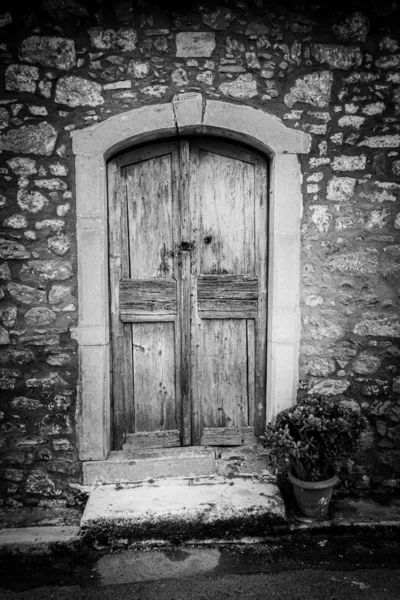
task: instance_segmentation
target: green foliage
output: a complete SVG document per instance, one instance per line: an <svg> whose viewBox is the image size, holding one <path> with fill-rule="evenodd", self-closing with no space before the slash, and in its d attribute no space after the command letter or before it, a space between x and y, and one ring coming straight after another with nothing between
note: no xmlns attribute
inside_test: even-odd
<svg viewBox="0 0 400 600"><path fill-rule="evenodd" d="M307 399L289 409L280 412L277 416L275 424L270 423L261 439L265 446L269 451L270 461L276 471L286 471L291 468L293 475L304 481L322 481L328 479L340 470L341 463L345 458L355 454L357 450L357 442L362 432L366 429L367 421L361 414L360 408L356 402L351 400L333 401L325 397Z"/></svg>

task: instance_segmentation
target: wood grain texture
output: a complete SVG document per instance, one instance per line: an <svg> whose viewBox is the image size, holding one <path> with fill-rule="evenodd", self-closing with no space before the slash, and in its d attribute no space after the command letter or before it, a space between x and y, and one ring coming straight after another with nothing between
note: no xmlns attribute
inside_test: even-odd
<svg viewBox="0 0 400 600"><path fill-rule="evenodd" d="M130 265L130 278L135 279L164 278L172 278L174 249L173 236L172 177L172 157L170 153L162 156L153 158L125 167L128 200Z"/></svg>
<svg viewBox="0 0 400 600"><path fill-rule="evenodd" d="M171 314L176 314L177 310L177 285L175 280L158 279L142 280L137 280L124 278L120 280L120 299L119 304L121 317L124 321L124 317L144 313Z"/></svg>
<svg viewBox="0 0 400 600"><path fill-rule="evenodd" d="M135 432L177 429L176 406L174 322L163 323L132 323L133 357L135 386L134 390L135 412Z"/></svg>
<svg viewBox="0 0 400 600"><path fill-rule="evenodd" d="M162 448L177 447L181 445L180 436L180 432L178 429L172 430L132 433L126 435L126 442L123 446L123 450L129 451L134 449L147 448Z"/></svg>
<svg viewBox="0 0 400 600"><path fill-rule="evenodd" d="M127 203L125 182L115 164L109 165L108 180L109 210L109 258L110 296L110 313L111 339L113 351L113 356L111 376L113 425L112 430L112 444L115 449L120 449L124 440L125 431L133 431L135 417L134 412L133 390L132 337L131 326L123 324L119 318L119 280L129 275L128 226L127 219Z"/></svg>
<svg viewBox="0 0 400 600"><path fill-rule="evenodd" d="M254 427L225 428L221 427L212 428L204 427L202 435L200 445L207 446L231 446L254 445L258 442L254 434Z"/></svg>

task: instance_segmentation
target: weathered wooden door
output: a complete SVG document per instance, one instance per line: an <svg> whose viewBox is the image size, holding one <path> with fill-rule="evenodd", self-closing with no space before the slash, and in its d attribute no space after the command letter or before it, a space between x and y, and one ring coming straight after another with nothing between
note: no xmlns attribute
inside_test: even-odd
<svg viewBox="0 0 400 600"><path fill-rule="evenodd" d="M208 138L197 138L154 144L121 155L109 163L109 235L114 445L118 449L125 438L138 445L157 446L239 444L254 438L252 431L261 432L265 418L266 345L267 165L263 157L241 146Z"/></svg>

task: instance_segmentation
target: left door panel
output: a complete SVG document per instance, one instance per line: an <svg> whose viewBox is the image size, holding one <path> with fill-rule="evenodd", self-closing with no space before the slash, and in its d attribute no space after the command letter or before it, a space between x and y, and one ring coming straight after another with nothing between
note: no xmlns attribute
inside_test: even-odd
<svg viewBox="0 0 400 600"><path fill-rule="evenodd" d="M111 298L112 366L114 431L114 448L119 450L127 432L131 442L153 439L150 445L178 445L180 441L180 416L181 412L180 381L181 348L178 298L181 284L177 250L180 232L180 215L177 185L178 177L178 146L172 142L133 151L113 160L109 165L109 242Z"/></svg>

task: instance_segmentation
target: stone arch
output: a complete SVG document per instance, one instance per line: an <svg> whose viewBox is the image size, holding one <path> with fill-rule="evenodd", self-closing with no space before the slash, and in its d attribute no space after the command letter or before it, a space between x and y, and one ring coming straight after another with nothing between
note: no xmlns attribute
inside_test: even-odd
<svg viewBox="0 0 400 600"><path fill-rule="evenodd" d="M200 93L175 96L171 103L146 106L113 116L97 125L72 133L76 172L76 196L78 268L79 322L74 334L79 344L80 388L78 423L80 456L81 460L106 460L110 450L110 391L107 220L107 160L118 152L136 144L181 134L211 134L250 144L271 158L269 229L267 360L267 421L271 420L278 411L293 404L296 396L300 331L299 295L300 291L300 223L302 208L300 167L297 154L307 153L310 148L310 136L303 132L288 128L277 118L259 109L243 105L204 99Z"/></svg>

